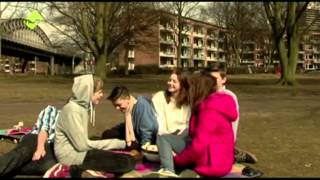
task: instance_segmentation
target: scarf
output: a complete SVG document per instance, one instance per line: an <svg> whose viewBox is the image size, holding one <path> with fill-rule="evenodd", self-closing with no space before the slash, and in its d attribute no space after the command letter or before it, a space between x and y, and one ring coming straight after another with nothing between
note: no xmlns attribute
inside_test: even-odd
<svg viewBox="0 0 320 180"><path fill-rule="evenodd" d="M132 118L132 109L134 105L138 101L132 96L130 96L129 102L129 106L126 112L125 113L125 128L126 137L125 135L127 146L131 146L132 142L136 140L133 127Z"/></svg>

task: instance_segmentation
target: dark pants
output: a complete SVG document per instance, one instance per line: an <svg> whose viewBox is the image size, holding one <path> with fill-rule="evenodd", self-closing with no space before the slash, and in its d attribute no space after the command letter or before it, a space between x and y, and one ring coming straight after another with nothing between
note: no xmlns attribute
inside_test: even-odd
<svg viewBox="0 0 320 180"><path fill-rule="evenodd" d="M57 163L53 150L53 144L46 143L45 146L46 153L45 157L41 158L41 159L36 161L32 161L32 158L37 146L37 139L38 135L32 134L25 135L14 149L0 157L0 177L12 177L18 174L33 175L42 175L50 168Z"/></svg>
<svg viewBox="0 0 320 180"><path fill-rule="evenodd" d="M85 170L89 169L91 170L109 172L107 173L122 174L128 172L134 169L135 167L135 162L134 158L129 155L123 154L119 154L108 151L100 150L89 150L86 155L85 159L81 165L71 165L70 167L70 171L71 177L81 177L81 173Z"/></svg>
<svg viewBox="0 0 320 180"><path fill-rule="evenodd" d="M104 139L118 139L125 140L125 123L121 123L115 126L110 129L105 130L102 134L101 138ZM130 147L129 148L127 145L126 150L131 150L135 149L136 150L141 151L141 145L136 141L132 143Z"/></svg>
<svg viewBox="0 0 320 180"><path fill-rule="evenodd" d="M125 140L125 124L123 123L121 123L115 126L110 129L105 130L102 134L102 139L112 139L116 138L118 139Z"/></svg>

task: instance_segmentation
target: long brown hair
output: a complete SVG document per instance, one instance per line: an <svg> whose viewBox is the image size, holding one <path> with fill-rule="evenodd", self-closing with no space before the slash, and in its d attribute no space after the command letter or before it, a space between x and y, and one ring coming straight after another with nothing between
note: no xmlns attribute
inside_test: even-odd
<svg viewBox="0 0 320 180"><path fill-rule="evenodd" d="M188 86L187 81L187 77L188 73L186 72L182 72L180 69L176 68L177 69L173 69L173 72L172 70L171 75L174 74L176 74L179 82L180 84L180 88L178 96L176 98L176 106L179 108L181 108L182 105L187 105L189 104L189 100L187 90ZM169 103L171 98L173 94L172 93L167 90L169 89L167 89L164 94L165 96L166 102Z"/></svg>
<svg viewBox="0 0 320 180"><path fill-rule="evenodd" d="M195 111L200 103L202 101L209 95L214 92L215 92L216 88L216 78L207 74L202 74L198 73L200 74L194 74L190 76L189 75L188 81L189 87L188 91L190 106L191 104L192 111Z"/></svg>

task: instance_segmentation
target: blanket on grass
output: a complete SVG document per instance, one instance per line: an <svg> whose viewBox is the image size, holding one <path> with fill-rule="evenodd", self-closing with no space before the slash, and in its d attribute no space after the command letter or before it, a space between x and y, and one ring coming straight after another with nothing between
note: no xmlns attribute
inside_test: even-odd
<svg viewBox="0 0 320 180"><path fill-rule="evenodd" d="M3 139L7 139L11 140L15 143L16 143L25 135L30 132L31 132L32 128L24 127L17 129L16 128L4 129L0 129L0 137L1 141Z"/></svg>
<svg viewBox="0 0 320 180"><path fill-rule="evenodd" d="M156 162L144 161L136 164L135 169L127 173L123 174L120 178L131 178L158 177L154 175L158 174L156 173L160 168L160 164ZM65 165L63 165L58 163L47 171L43 177L46 178L70 178L69 168ZM232 169L230 173L223 177L230 178L234 177L239 178L247 178L247 176L242 175L242 171L245 166L241 164L234 164ZM104 172L99 172L88 170L85 172L93 177L106 178L114 178L115 176L116 175L110 173ZM114 151L112 152L120 153L129 154L129 152L121 151Z"/></svg>

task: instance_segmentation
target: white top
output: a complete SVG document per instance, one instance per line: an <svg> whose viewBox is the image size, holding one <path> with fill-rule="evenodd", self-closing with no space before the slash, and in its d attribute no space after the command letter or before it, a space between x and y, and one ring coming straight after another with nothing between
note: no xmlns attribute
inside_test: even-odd
<svg viewBox="0 0 320 180"><path fill-rule="evenodd" d="M232 126L234 134L234 140L236 143L237 136L237 132L239 121L240 116L239 111L239 105L237 97L231 90L225 88L225 85L224 88L221 90L219 91L225 92L227 94L231 95L234 99L236 103L236 108L238 112L239 116L237 117L236 121L234 121L232 122Z"/></svg>
<svg viewBox="0 0 320 180"><path fill-rule="evenodd" d="M165 134L170 134L175 132L178 130L181 132L186 129L189 125L189 121L191 114L191 110L190 106L183 105L179 109L176 105L174 101L169 101L171 102L167 103L165 98L164 91L159 91L152 97L152 101L154 105L156 111L156 115L159 126L158 134L160 135Z"/></svg>

